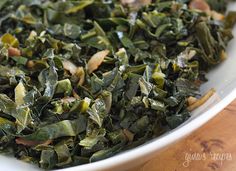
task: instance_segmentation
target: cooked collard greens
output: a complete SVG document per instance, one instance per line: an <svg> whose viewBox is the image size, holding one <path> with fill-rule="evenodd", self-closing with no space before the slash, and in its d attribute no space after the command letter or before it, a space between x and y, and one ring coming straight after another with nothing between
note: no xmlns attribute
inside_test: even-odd
<svg viewBox="0 0 236 171"><path fill-rule="evenodd" d="M203 103L215 90L211 90L206 96L201 97L199 86L207 80L205 73L210 69L220 63L227 57L226 46L233 37L231 32L236 19L236 12L229 12L225 15L227 1L221 0L178 0L174 1L164 0L139 0L135 1L119 0L0 0L0 135L0 153L13 155L17 158L26 162L33 163L44 169L50 169L63 168L101 160L144 143L178 126L190 117L190 112Z"/></svg>

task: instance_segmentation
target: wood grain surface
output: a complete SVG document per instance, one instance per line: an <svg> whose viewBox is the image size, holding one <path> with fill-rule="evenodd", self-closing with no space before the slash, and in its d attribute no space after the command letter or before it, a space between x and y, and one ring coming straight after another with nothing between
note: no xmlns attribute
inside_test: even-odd
<svg viewBox="0 0 236 171"><path fill-rule="evenodd" d="M128 171L236 171L236 100L232 103L214 118L207 123L203 126L184 139L170 146L164 151L156 155L154 159L151 160L145 164L132 169Z"/></svg>

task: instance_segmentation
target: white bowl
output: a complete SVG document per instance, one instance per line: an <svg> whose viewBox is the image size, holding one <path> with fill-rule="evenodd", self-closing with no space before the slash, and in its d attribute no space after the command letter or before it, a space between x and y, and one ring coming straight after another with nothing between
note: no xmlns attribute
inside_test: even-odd
<svg viewBox="0 0 236 171"><path fill-rule="evenodd" d="M209 81L200 87L202 94L211 88L215 88L217 92L214 96L209 99L205 104L193 112L191 118L181 125L172 131L168 132L161 136L156 138L151 141L131 150L122 153L110 158L100 161L94 163L77 166L58 170L59 171L90 171L113 170L111 171L120 170L126 170L141 164L151 159L154 155L178 140L184 137L204 124L216 115L231 102L236 98L236 38L230 42L227 50L228 54L228 59L223 62L223 63L216 67L207 74ZM0 156L0 165L2 171L41 171L37 167L26 163L24 163L11 157ZM229 4L229 10L236 10L236 3ZM236 37L236 27L233 32Z"/></svg>

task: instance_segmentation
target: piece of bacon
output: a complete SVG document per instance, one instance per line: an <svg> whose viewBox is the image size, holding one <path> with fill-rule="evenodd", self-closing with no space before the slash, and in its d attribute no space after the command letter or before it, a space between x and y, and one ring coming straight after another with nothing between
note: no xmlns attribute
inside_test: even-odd
<svg viewBox="0 0 236 171"><path fill-rule="evenodd" d="M197 9L208 13L209 12L211 11L210 7L206 1L204 0L192 0L189 5L189 8L192 9Z"/></svg>
<svg viewBox="0 0 236 171"><path fill-rule="evenodd" d="M23 138L16 138L15 140L16 144L21 144L22 145L29 146L44 145L48 145L53 142L51 141L53 140L41 141L36 141L26 140Z"/></svg>
<svg viewBox="0 0 236 171"><path fill-rule="evenodd" d="M111 51L107 50L102 50L104 51L100 51L96 53L92 56L88 62L87 66L88 70L89 75L90 74L94 71L98 69L98 68L102 63L104 59L109 53Z"/></svg>
<svg viewBox="0 0 236 171"><path fill-rule="evenodd" d="M9 47L8 50L8 54L10 57L17 56L21 56L21 51L18 49L13 47Z"/></svg>

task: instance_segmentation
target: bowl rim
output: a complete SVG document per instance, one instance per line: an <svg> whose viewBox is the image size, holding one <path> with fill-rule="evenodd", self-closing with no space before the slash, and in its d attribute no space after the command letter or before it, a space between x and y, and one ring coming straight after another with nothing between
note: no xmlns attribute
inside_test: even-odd
<svg viewBox="0 0 236 171"><path fill-rule="evenodd" d="M81 165L71 167L67 168L54 170L55 171L65 171L84 170L88 171L89 170L94 170L95 167L97 171L98 170L102 170L118 166L128 162L130 162L146 156L153 152L157 151L164 147L165 147L174 142L186 136L195 130L203 125L208 121L218 114L221 111L235 99L236 99L236 88L234 88L229 94L224 97L218 102L208 110L202 113L202 114L195 118L191 120L186 124L183 123L183 124L171 131L171 133L163 136L158 137L155 139L143 145L139 146L135 148L121 153L103 160L92 163Z"/></svg>

